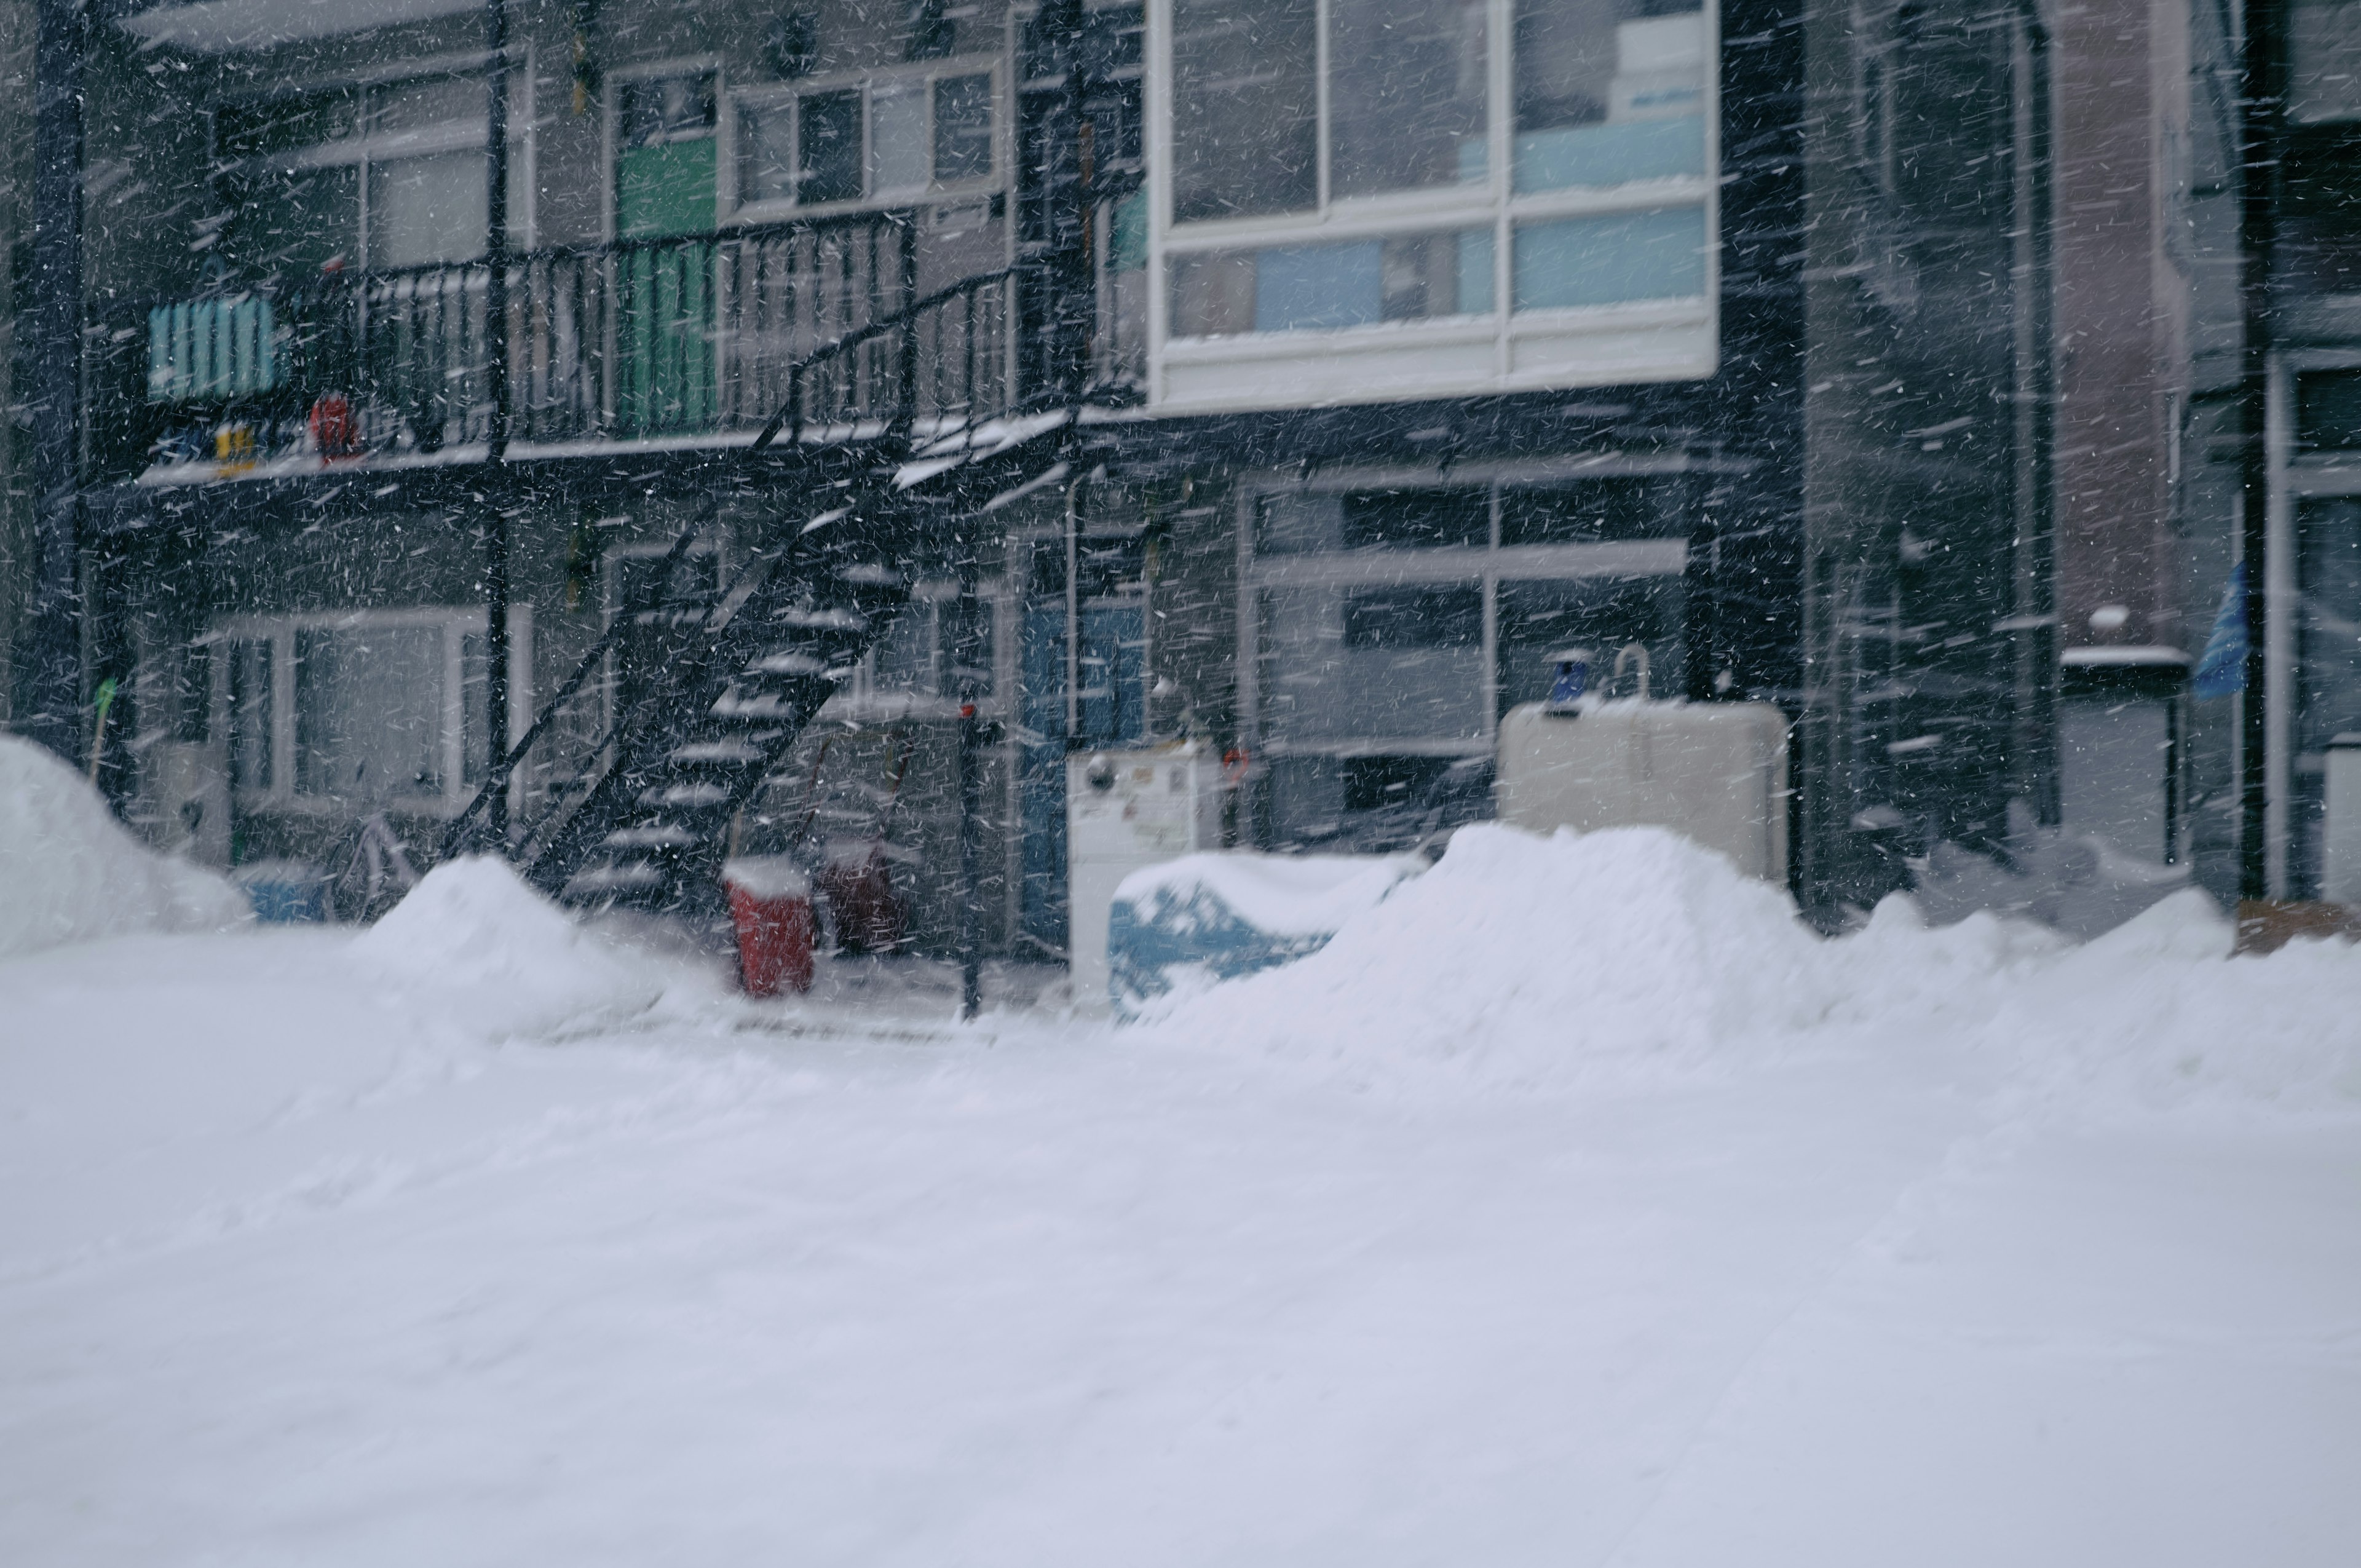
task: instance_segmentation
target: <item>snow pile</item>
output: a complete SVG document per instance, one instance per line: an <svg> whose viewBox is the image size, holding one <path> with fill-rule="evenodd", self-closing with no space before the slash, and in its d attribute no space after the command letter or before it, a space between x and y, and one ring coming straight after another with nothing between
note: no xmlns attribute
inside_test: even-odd
<svg viewBox="0 0 2361 1568"><path fill-rule="evenodd" d="M467 857L439 865L353 946L362 963L388 978L445 993L467 1021L491 1035L542 1035L646 1011L664 991L664 979L649 961L603 943L525 884L507 863L492 857Z"/></svg>
<svg viewBox="0 0 2361 1568"><path fill-rule="evenodd" d="M47 749L20 738L0 735L0 957L74 942L134 933L220 929L252 918L248 901L223 879L188 862L157 855L132 837L82 778Z"/></svg>
<svg viewBox="0 0 2361 1568"><path fill-rule="evenodd" d="M1799 922L1787 897L1675 833L1646 828L1539 837L1495 824L1462 828L1437 866L1346 923L1323 948L1292 965L1213 988L1174 1008L1163 1027L1178 1036L1334 1064L1350 1072L1449 1059L1487 1079L1523 1081L1558 1079L1605 1059L1704 1066L1734 1036L1808 1025L1832 1004L1822 943Z"/></svg>
<svg viewBox="0 0 2361 1568"><path fill-rule="evenodd" d="M2184 1106L2210 1102L2350 1112L2361 1094L2361 948L2339 941L2298 942L2268 958L2232 958L2232 926L2201 891L2182 890L2100 938L2078 946L2046 926L1982 913L1932 929L1907 896L1884 900L1861 932L1828 941L1808 932L1785 896L1668 831L1636 828L1544 839L1490 824L1462 829L1437 867L1345 924L1326 947L1290 966L1180 996L1154 1032L1198 1047L1208 1043L1325 1066L1365 1083L1447 1061L1488 1082L1539 1083L1646 1067L1685 1069L1740 1063L1843 1036L1883 1051L1962 1038L2014 1079L2026 1107Z"/></svg>
<svg viewBox="0 0 2361 1568"><path fill-rule="evenodd" d="M2212 1102L2349 1112L2361 1102L2361 948L2342 940L2299 940L2267 957L2232 957L2233 925L2204 894L2192 890L2176 894L2111 933L2067 952L2010 989L1991 1028L1993 1037L2015 1049L2028 1086L2050 1101L2089 1105L2184 1106Z"/></svg>

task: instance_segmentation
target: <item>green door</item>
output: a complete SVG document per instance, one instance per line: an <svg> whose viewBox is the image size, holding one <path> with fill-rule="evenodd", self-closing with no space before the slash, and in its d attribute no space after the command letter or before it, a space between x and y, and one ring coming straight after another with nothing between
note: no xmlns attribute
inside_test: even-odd
<svg viewBox="0 0 2361 1568"><path fill-rule="evenodd" d="M715 336L719 324L716 275L717 148L709 79L627 83L623 105L624 144L618 154L616 188L618 346L615 391L618 421L625 433L639 435L703 432L713 428L719 413Z"/></svg>

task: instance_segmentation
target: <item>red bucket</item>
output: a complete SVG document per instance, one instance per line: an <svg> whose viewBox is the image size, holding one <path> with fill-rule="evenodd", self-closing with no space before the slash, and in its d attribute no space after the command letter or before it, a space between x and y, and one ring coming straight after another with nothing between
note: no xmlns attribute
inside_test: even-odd
<svg viewBox="0 0 2361 1568"><path fill-rule="evenodd" d="M738 943L741 988L752 996L774 996L784 985L798 992L808 991L813 981L815 925L810 883L804 872L783 858L761 857L734 860L725 863L723 875Z"/></svg>

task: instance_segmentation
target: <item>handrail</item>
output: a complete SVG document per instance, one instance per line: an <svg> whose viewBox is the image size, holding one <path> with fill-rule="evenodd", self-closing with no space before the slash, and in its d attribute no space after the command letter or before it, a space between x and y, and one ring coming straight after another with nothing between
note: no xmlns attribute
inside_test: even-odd
<svg viewBox="0 0 2361 1568"><path fill-rule="evenodd" d="M751 450L759 453L768 449L793 420L792 443L800 441L803 425L801 400L804 378L811 368L852 351L888 334L912 326L920 316L961 295L980 292L985 286L1014 279L1018 269L1010 268L971 276L921 298L900 311L871 322L834 340L793 365L788 371L789 387L786 399L754 440ZM912 406L910 349L906 344L902 371L904 418L908 418Z"/></svg>
<svg viewBox="0 0 2361 1568"><path fill-rule="evenodd" d="M718 499L708 499L695 520L674 542L641 595L613 616L607 629L539 711L525 734L489 768L481 788L445 831L437 859L450 859L478 837L472 828L500 791L509 789L519 767L551 729L559 711L581 692L628 627L658 607L674 571L697 539L709 530L719 508ZM909 307L831 341L790 367L788 400L753 444L758 453L771 444L794 415L796 443L800 444L803 423L800 413L805 375L811 367L840 357L893 331L909 328L925 312L1014 277L1014 269L969 277L913 302ZM909 345L906 342L901 389L901 422L909 420L916 402ZM563 803L557 802L522 829L503 851L532 840ZM594 758L614 741L612 729L591 752ZM1024 403L1010 398L1006 411L1016 411Z"/></svg>

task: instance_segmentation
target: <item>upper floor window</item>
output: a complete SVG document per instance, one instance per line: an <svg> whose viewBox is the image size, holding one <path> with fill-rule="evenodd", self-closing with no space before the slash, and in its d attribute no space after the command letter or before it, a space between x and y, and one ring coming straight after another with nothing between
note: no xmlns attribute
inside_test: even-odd
<svg viewBox="0 0 2361 1568"><path fill-rule="evenodd" d="M214 146L219 191L229 210L219 241L225 261L248 270L302 272L352 267L395 269L470 259L483 254L487 230L484 78L471 71L368 84L344 84L220 104L214 112ZM511 159L511 211L522 226L530 225L521 159ZM519 136L530 115L511 113Z"/></svg>
<svg viewBox="0 0 2361 1568"><path fill-rule="evenodd" d="M1292 401L1424 395L1708 372L1715 356L1710 302L1715 236L1713 16L1689 0L1167 0L1158 8L1166 158L1159 229L1161 312L1153 378L1159 401ZM1395 326L1431 323L1410 333L1304 347L1320 361L1271 374L1281 343L1221 345L1217 340ZM1575 337L1608 330L1600 311L1651 310L1650 341Z"/></svg>
<svg viewBox="0 0 2361 1568"><path fill-rule="evenodd" d="M832 206L981 188L991 183L996 165L995 72L991 61L945 60L934 68L854 78L805 80L791 89L745 93L737 98L737 203L740 209Z"/></svg>

